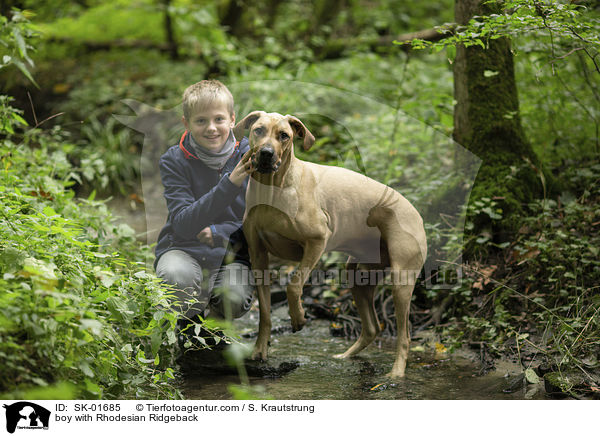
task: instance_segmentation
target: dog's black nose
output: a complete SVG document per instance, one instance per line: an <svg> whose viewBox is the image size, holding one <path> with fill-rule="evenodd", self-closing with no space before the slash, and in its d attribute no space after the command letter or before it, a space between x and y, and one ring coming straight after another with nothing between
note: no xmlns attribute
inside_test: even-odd
<svg viewBox="0 0 600 436"><path fill-rule="evenodd" d="M259 151L259 162L270 162L273 157L274 153L274 149L268 146L263 148Z"/></svg>

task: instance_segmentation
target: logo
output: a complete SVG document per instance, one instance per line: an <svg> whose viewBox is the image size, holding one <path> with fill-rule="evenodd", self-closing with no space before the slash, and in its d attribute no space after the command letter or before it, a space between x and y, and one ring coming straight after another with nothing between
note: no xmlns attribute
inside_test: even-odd
<svg viewBox="0 0 600 436"><path fill-rule="evenodd" d="M9 433L14 433L16 429L26 429L30 430L35 429L48 429L51 412L43 407L31 402L22 401L9 405L2 405L6 410L6 428Z"/></svg>

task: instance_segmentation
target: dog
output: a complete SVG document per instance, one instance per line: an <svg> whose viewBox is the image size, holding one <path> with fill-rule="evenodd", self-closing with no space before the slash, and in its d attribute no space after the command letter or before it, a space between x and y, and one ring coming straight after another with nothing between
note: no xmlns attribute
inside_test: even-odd
<svg viewBox="0 0 600 436"><path fill-rule="evenodd" d="M267 280L260 280L261 274L268 274L270 253L280 258L300 262L286 290L293 332L302 329L306 321L301 299L303 285L322 254L329 251L342 251L349 255L347 270L351 273L388 269L391 280L397 327L397 346L395 363L388 377L404 377L410 341L409 326L409 308L416 278L424 263L427 251L426 237L422 218L415 208L400 194L387 186L356 172L338 167L321 165L300 160L294 154L294 139L301 139L303 147L306 151L314 144L315 138L300 120L294 116L254 111L234 126L234 133L238 138L249 131L250 153L246 158L252 170L247 189L243 230L248 243L250 259L257 284L259 307L259 331L252 355L254 360L266 360L271 330L270 311L270 292ZM363 281L354 285L351 291L361 319L361 333L355 343L345 352L334 357L347 358L358 353L373 341L381 329L374 307L374 296L377 283Z"/></svg>

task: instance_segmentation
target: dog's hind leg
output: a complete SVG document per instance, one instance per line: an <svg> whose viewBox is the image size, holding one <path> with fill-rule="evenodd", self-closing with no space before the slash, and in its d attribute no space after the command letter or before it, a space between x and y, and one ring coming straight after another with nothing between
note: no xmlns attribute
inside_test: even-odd
<svg viewBox="0 0 600 436"><path fill-rule="evenodd" d="M397 328L397 342L396 359L392 369L387 375L395 378L404 376L410 343L409 320L410 303L415 284L416 278L423 265L427 252L425 232L422 226L416 226L404 228L400 219L403 215L401 210L398 214L390 207L381 206L374 208L370 211L367 225L372 226L377 226L381 232L381 236L386 245L391 269L392 287L392 293L394 302Z"/></svg>
<svg viewBox="0 0 600 436"><path fill-rule="evenodd" d="M422 263L422 257L420 252L408 257L408 261L397 262L397 258L407 258L406 254L410 252L410 248L406 250L403 257L396 255L394 260L394 249L390 249L390 255L392 259L391 266L392 292L395 309L396 322L397 328L397 340L396 359L392 369L387 375L395 378L404 376L407 360L410 342L409 319L409 314L412 294L414 289L416 278L420 270Z"/></svg>
<svg viewBox="0 0 600 436"><path fill-rule="evenodd" d="M393 286L393 298L395 306L395 310L397 329L397 341L396 358L392 370L387 375L390 377L404 377L410 342L409 321L409 314L411 298L414 285L402 285L400 286Z"/></svg>
<svg viewBox="0 0 600 436"><path fill-rule="evenodd" d="M334 356L336 358L347 358L358 353L372 342L381 331L378 318L374 308L374 297L377 283L368 283L355 285L351 289L354 301L357 307L361 321L361 332L359 337L355 343L345 352ZM357 264L348 264L348 273L355 273L357 269Z"/></svg>

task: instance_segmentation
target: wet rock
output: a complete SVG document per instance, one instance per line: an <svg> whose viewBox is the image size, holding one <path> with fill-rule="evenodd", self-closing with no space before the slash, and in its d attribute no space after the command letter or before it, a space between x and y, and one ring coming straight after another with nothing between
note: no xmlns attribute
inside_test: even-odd
<svg viewBox="0 0 600 436"><path fill-rule="evenodd" d="M556 368L547 363L542 363L539 365L534 369L536 373L539 377L544 377L544 375L550 372L556 371Z"/></svg>
<svg viewBox="0 0 600 436"><path fill-rule="evenodd" d="M177 360L184 378L187 375L195 375L199 373L205 374L226 375L233 375L238 374L238 370L228 364L223 354L223 350L218 350L205 349L201 350L195 350L186 352ZM272 378L278 378L296 369L300 365L298 361L283 361L275 359L270 359L266 362L247 360L245 362L246 371L248 375L253 377Z"/></svg>
<svg viewBox="0 0 600 436"><path fill-rule="evenodd" d="M177 361L179 365L184 378L188 375L200 373L205 374L219 374L224 375L237 374L237 370L228 365L221 351L206 349L202 349L198 350L189 350L182 354Z"/></svg>
<svg viewBox="0 0 600 436"><path fill-rule="evenodd" d="M246 370L249 376L267 378L279 378L298 368L300 364L296 361L284 361L275 366L269 362L246 361L245 364Z"/></svg>
<svg viewBox="0 0 600 436"><path fill-rule="evenodd" d="M583 376L576 373L569 373L549 372L544 375L544 383L546 392L551 395L557 397L563 397L574 394L573 390L585 387L585 379Z"/></svg>
<svg viewBox="0 0 600 436"><path fill-rule="evenodd" d="M305 307L310 311L313 316L319 319L335 320L337 318L337 314L334 312L334 308L330 306L320 303L316 303L306 304L305 302Z"/></svg>
<svg viewBox="0 0 600 436"><path fill-rule="evenodd" d="M515 376L509 376L506 383L506 387L501 391L504 393L513 393L522 389L526 386L526 379L524 373L521 373Z"/></svg>
<svg viewBox="0 0 600 436"><path fill-rule="evenodd" d="M272 287L270 297L271 295L271 305L275 305L279 303L287 301L287 296L285 288L277 287Z"/></svg>
<svg viewBox="0 0 600 436"><path fill-rule="evenodd" d="M271 330L271 335L273 336L288 333L292 333L292 328L289 322L287 324L283 324L275 325ZM250 339L254 338L258 336L258 330L253 330L245 333L240 336L246 339Z"/></svg>

